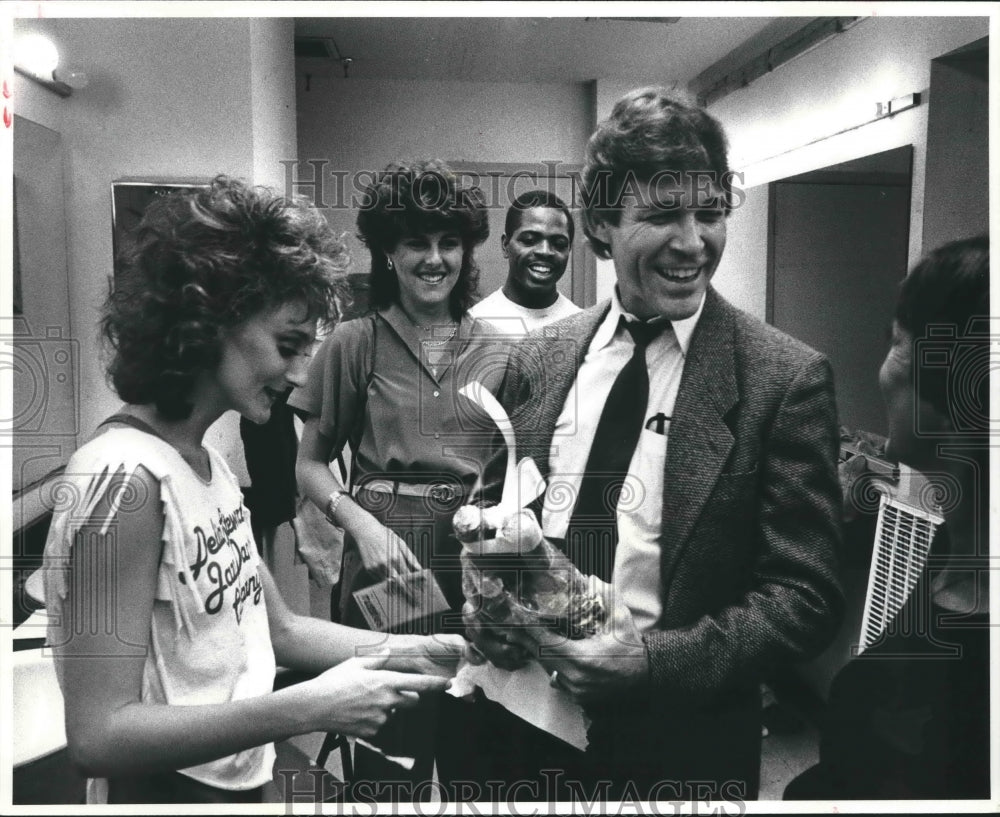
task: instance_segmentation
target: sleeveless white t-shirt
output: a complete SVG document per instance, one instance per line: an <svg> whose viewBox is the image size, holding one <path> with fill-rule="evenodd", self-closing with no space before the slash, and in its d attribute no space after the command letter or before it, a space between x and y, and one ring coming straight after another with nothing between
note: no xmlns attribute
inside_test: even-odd
<svg viewBox="0 0 1000 817"><path fill-rule="evenodd" d="M57 499L45 551L45 592L47 613L58 618L67 595L67 569L74 537L85 522L89 531L109 532L119 510L151 498L141 496L133 476L141 465L158 480L164 519L161 559L152 616L150 643L143 672L141 701L149 704L196 705L224 703L263 695L273 690L275 664L259 567L260 561L252 535L249 515L236 479L219 453L207 445L212 479L204 482L169 443L135 428L109 428L75 453L51 494ZM229 790L250 790L270 781L275 754L271 743L179 771L201 783ZM106 519L93 519L94 509L104 497L112 498L112 510ZM109 493L117 473L127 480L125 489ZM59 632L50 624L50 644ZM61 660L55 666L62 683Z"/></svg>

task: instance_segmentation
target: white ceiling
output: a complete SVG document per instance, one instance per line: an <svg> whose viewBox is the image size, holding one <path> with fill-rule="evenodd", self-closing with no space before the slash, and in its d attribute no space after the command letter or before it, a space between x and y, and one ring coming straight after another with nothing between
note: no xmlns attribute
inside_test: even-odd
<svg viewBox="0 0 1000 817"><path fill-rule="evenodd" d="M335 44L334 54L352 59L349 77L391 79L456 80L506 82L581 82L595 79L675 82L685 84L736 48L769 32L778 17L590 18L419 18L296 18L295 36L331 38ZM300 66L320 70L324 60L300 59Z"/></svg>

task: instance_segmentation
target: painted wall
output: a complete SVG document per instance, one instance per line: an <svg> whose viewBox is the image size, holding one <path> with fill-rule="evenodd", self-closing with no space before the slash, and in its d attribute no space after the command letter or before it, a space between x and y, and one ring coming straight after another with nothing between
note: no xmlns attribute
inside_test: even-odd
<svg viewBox="0 0 1000 817"><path fill-rule="evenodd" d="M220 172L262 182L281 183L281 160L296 156L292 62L292 20L226 19L115 19L16 20L15 31L38 30L53 38L67 63L86 69L90 85L64 100L17 74L13 96L15 112L61 134L64 154L71 334L81 345L80 432L83 440L119 403L106 383L96 333L99 310L112 269L111 182L122 178L177 179L206 179ZM243 469L236 416L224 419L210 430L209 440L224 450L231 464Z"/></svg>
<svg viewBox="0 0 1000 817"><path fill-rule="evenodd" d="M731 141L731 166L745 173L744 182L750 193L771 181L908 144L914 145L914 160L909 265L921 256L928 104L873 122L876 103L911 93L925 93L930 85L931 60L988 34L989 22L987 17L880 17L867 19L802 56L709 106L709 111L723 122ZM734 234L716 277L720 290L739 275L740 289L724 290L739 306L763 318L763 302L756 296L766 288L766 205L741 220L738 236L750 243L737 248Z"/></svg>
<svg viewBox="0 0 1000 817"><path fill-rule="evenodd" d="M447 161L523 164L537 169L540 161L580 162L593 122L591 91L586 84L493 83L344 79L339 66L300 59L296 72L299 168L294 179L313 180L318 169L323 189L303 184L295 188L324 207L331 224L346 235L357 272L368 272L370 255L354 236L356 212L350 201L355 179L363 183L367 172L382 170L392 160L434 157ZM494 229L479 253L499 253L500 230ZM337 191L334 173L344 173L343 193Z"/></svg>
<svg viewBox="0 0 1000 817"><path fill-rule="evenodd" d="M989 117L988 58L986 48L955 57L934 61L931 80L933 106L930 110L927 136L928 152L923 230L924 247L931 249L949 241L989 232Z"/></svg>
<svg viewBox="0 0 1000 817"><path fill-rule="evenodd" d="M766 272L767 258L767 243L768 191L766 185L744 190L743 203L733 209L727 220L727 243L725 252L713 278L713 286L729 301L751 314L763 320L766 312L766 288L760 271Z"/></svg>

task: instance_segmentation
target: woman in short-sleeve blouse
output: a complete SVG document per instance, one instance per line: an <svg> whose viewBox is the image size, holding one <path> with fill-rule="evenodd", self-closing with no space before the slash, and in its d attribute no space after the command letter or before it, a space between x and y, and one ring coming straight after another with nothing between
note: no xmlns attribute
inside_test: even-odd
<svg viewBox="0 0 1000 817"><path fill-rule="evenodd" d="M495 361L487 344L472 337L467 309L473 301L477 277L472 251L489 235L485 204L477 187L463 187L446 166L433 161L389 166L372 185L357 220L359 234L371 252L371 296L374 313L339 325L315 356L306 385L292 394L288 404L307 413L298 459L297 477L307 496L346 534L341 584L343 622L364 627L367 621L352 593L360 588L428 568L442 593L447 608L398 625L395 631L462 632L460 546L451 532L451 518L481 477L488 423L458 390L472 380L488 380ZM355 778L376 781L389 776L411 784L409 792L383 792L379 799L421 797L416 788L430 781L436 758L439 780L466 779L462 764L469 754L459 731L471 708L446 698L436 703L439 712L408 713L412 723L395 736L394 749L417 759L410 773L359 746L355 756ZM351 491L344 492L328 465L349 443L353 457Z"/></svg>

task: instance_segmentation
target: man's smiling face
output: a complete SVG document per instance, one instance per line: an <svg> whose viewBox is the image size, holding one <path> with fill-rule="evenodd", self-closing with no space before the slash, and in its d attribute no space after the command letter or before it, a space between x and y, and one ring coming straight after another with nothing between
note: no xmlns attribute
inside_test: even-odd
<svg viewBox="0 0 1000 817"><path fill-rule="evenodd" d="M659 316L674 320L688 318L696 312L721 259L726 241L726 217L721 191L713 184L707 188L691 175L685 174L678 177L661 177L656 182L635 182L624 199L618 225L596 222L592 233L610 247L622 303L627 311L643 319Z"/></svg>
<svg viewBox="0 0 1000 817"><path fill-rule="evenodd" d="M509 263L509 273L508 280L519 294L529 301L543 300L547 294L554 299L556 284L566 271L571 245L567 220L562 210L549 207L532 207L521 212L519 224L510 236L504 235L501 239L501 245Z"/></svg>

